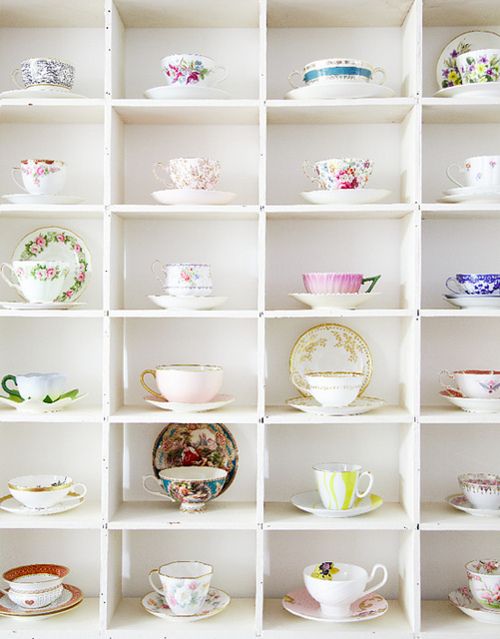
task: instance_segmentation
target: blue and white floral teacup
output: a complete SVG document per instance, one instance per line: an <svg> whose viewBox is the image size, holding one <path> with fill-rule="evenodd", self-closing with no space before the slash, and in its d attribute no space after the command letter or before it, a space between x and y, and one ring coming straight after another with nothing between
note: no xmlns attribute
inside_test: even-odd
<svg viewBox="0 0 500 639"><path fill-rule="evenodd" d="M288 78L290 85L296 89L302 84L296 84L294 80L297 76L306 86L314 84L324 84L332 82L373 82L375 74L380 74L380 78L377 84L383 84L385 80L385 72L383 68L379 67L375 67L364 61L348 58L331 58L314 61L305 65L302 73L296 70L291 73Z"/></svg>
<svg viewBox="0 0 500 639"><path fill-rule="evenodd" d="M469 273L467 274L458 274L454 277L449 277L446 281L446 288L456 295L461 295L465 294L469 295L500 296L500 274L491 273L489 274L475 274Z"/></svg>

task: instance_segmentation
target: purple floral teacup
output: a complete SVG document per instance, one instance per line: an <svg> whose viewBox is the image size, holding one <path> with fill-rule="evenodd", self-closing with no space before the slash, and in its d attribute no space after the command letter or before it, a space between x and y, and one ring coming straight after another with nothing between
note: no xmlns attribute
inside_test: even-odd
<svg viewBox="0 0 500 639"><path fill-rule="evenodd" d="M481 50L470 51L462 54L457 57L457 66L462 80L462 84L467 84L497 82L500 80L500 49L479 49Z"/></svg>
<svg viewBox="0 0 500 639"><path fill-rule="evenodd" d="M198 54L173 54L162 58L161 63L162 71L167 85L172 86L213 86L221 82L228 76L225 68L221 66L216 66L215 61L209 57ZM222 74L218 79L215 75L218 70L222 70Z"/></svg>

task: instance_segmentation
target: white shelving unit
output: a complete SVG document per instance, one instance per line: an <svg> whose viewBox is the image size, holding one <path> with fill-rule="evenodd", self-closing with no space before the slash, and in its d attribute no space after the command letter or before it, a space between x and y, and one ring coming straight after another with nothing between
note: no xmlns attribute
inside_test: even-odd
<svg viewBox="0 0 500 639"><path fill-rule="evenodd" d="M10 88L9 73L26 57L46 54L71 60L77 67L76 91L89 97L75 100L0 100L0 192L11 193L10 168L23 157L63 158L70 166L67 191L86 197L85 205L56 207L0 205L0 260L8 260L19 238L36 227L57 224L83 235L92 251L93 271L82 311L46 312L0 311L0 358L3 374L34 369L62 370L89 396L76 410L29 419L1 409L0 485L12 476L33 472L66 472L89 486L89 500L78 509L56 517L19 518L0 512L0 570L22 563L53 560L71 567L70 579L87 595L84 604L67 615L18 623L0 617L1 639L162 639L166 637L308 639L312 636L445 639L497 637L496 627L476 623L447 604L447 593L465 583L463 564L474 557L499 556L500 519L476 519L449 509L443 498L458 490L457 473L498 468L499 418L468 415L444 404L438 393L438 373L442 368L499 367L498 312L465 312L446 307L441 295L445 276L460 271L498 270L499 206L437 205L447 164L473 154L499 153L500 101L436 100L434 65L440 50L453 36L474 27L500 31L500 4L493 0L297 0L0 0L0 88ZM352 418L320 418L289 410L284 401L296 393L288 379L288 354L295 340L306 329L327 320L348 325L365 337L374 357L374 376L367 393L387 400L385 408ZM237 440L241 462L235 484L202 515L190 516L142 491L141 476L151 472L151 447L163 424L170 422L225 422ZM385 617L361 624L316 624L291 616L281 608L280 597L300 585L303 565L327 559L388 566L390 578L382 593L392 601ZM168 624L147 614L140 605L150 569L173 559L197 558L214 564L214 584L232 594L231 606L218 616L192 626ZM226 409L204 414L178 415L152 409L143 402L138 376L142 369L174 361L207 361L225 366L225 390L238 399ZM306 62L333 54L359 56L385 68L396 98L322 103L284 101L288 74ZM383 496L385 506L368 516L328 521L297 511L289 502L291 495L314 486L311 464L333 458L360 463L375 474L375 492ZM301 170L303 160L346 155L373 157L376 166L370 185L392 189L389 203L348 207L310 206L301 201L300 192L310 187ZM234 204L222 207L172 207L153 204L151 164L184 154L219 158L223 169L221 187L239 194ZM157 288L149 267L154 259L211 262L217 292L230 297L225 309L195 314L161 311L146 299ZM158 60L172 51L200 50L228 67L226 87L234 99L222 101L147 101L142 91L162 83ZM383 275L375 303L355 311L319 313L300 307L287 294L301 289L300 274L306 270L349 270ZM0 282L2 300L11 296Z"/></svg>

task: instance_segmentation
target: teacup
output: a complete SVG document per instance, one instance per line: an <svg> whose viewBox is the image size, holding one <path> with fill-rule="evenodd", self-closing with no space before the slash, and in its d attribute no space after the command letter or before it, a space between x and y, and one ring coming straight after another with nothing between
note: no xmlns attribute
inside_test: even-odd
<svg viewBox="0 0 500 639"><path fill-rule="evenodd" d="M81 483L74 483L71 477L63 475L27 475L13 478L8 481L8 487L11 494L14 498L28 508L39 510L50 508L61 502L71 491L71 498L79 500L86 496L87 490L85 485Z"/></svg>
<svg viewBox="0 0 500 639"><path fill-rule="evenodd" d="M11 73L11 77L15 85L21 89L37 86L45 86L56 87L68 90L72 89L74 81L75 69L71 64L60 60L48 58L30 58L21 62L21 67L15 70Z"/></svg>
<svg viewBox="0 0 500 639"><path fill-rule="evenodd" d="M203 55L195 54L172 54L161 59L161 67L167 85L174 86L213 86L225 80L227 76L226 67L218 66L212 58ZM217 71L222 71L218 78Z"/></svg>
<svg viewBox="0 0 500 639"><path fill-rule="evenodd" d="M320 566L327 564L328 568L332 564L338 571L329 578L319 578L312 575L318 567L314 564L307 566L303 572L304 583L310 596L320 604L321 611L325 616L333 618L345 618L350 617L350 607L353 602L380 588L387 582L388 574L386 567L381 564L374 564L370 576L364 568L353 564L343 563L323 562ZM383 574L382 579L375 585L366 589L367 584L374 578L377 570L381 570Z"/></svg>
<svg viewBox="0 0 500 639"><path fill-rule="evenodd" d="M369 159L353 158L332 158L315 162L307 161L303 163L304 174L315 184L322 190L335 190L356 189L365 187L373 169L373 161Z"/></svg>
<svg viewBox="0 0 500 639"><path fill-rule="evenodd" d="M34 195L53 195L57 194L64 188L66 177L66 168L63 161L42 159L26 159L20 161L20 166L12 168L11 173L12 178L16 185L24 191ZM20 172L22 179L22 183L17 180L17 172Z"/></svg>
<svg viewBox="0 0 500 639"><path fill-rule="evenodd" d="M374 67L365 61L349 58L331 58L327 59L317 60L304 65L303 73L295 69L288 77L289 82L292 87L297 88L301 85L294 82L296 76L306 85L317 84L326 84L332 82L360 82L364 83L374 81L375 74L380 74L380 80L375 84L383 84L386 76L384 69L380 67Z"/></svg>
<svg viewBox="0 0 500 639"><path fill-rule="evenodd" d="M464 53L458 56L456 60L457 68L461 76L462 84L468 84L496 82L500 81L500 49L480 49Z"/></svg>
<svg viewBox="0 0 500 639"><path fill-rule="evenodd" d="M487 155L467 158L462 165L452 163L447 167L446 172L448 178L459 187L496 187L500 186L500 155ZM459 174L464 174L464 183L459 182L451 173L452 169L457 169Z"/></svg>
<svg viewBox="0 0 500 639"><path fill-rule="evenodd" d="M480 509L500 509L500 475L491 473L466 473L458 476L458 480L464 495L472 505L474 507Z"/></svg>
<svg viewBox="0 0 500 639"><path fill-rule="evenodd" d="M335 372L324 371L326 372L314 371L304 375L310 393L321 405L331 407L342 407L347 406L353 402L359 394L364 382L365 378L364 374L360 372L351 372L347 371Z"/></svg>
<svg viewBox="0 0 500 639"><path fill-rule="evenodd" d="M65 376L58 373L26 373L28 374L16 375L9 374L4 376L0 383L3 390L11 397L23 400L34 400L43 401L47 396L54 400L61 396L67 389ZM9 387L7 382L12 382L15 387Z"/></svg>
<svg viewBox="0 0 500 639"><path fill-rule="evenodd" d="M444 369L440 374L440 383L443 389L456 392L460 392L465 398L482 399L500 399L500 371L488 370L461 370L450 372ZM445 383L444 380L445 376L455 383L458 388Z"/></svg>
<svg viewBox="0 0 500 639"><path fill-rule="evenodd" d="M448 277L446 281L446 286L453 294L460 295L466 294L471 295L500 295L500 273L480 274L466 273L468 274L458 274L454 277Z"/></svg>
<svg viewBox="0 0 500 639"><path fill-rule="evenodd" d="M380 278L380 275L375 276L365 277L361 274L353 273L313 272L309 272L302 275L304 286L308 293L317 294L353 294L358 293L362 285L368 282L371 283L365 292L370 293Z"/></svg>
<svg viewBox="0 0 500 639"><path fill-rule="evenodd" d="M209 264L186 263L173 263L162 265L159 260L155 260L152 265L151 269L163 288L165 294L179 297L186 296L200 296L198 297L210 296L212 292L212 282L211 269Z"/></svg>
<svg viewBox="0 0 500 639"><path fill-rule="evenodd" d="M219 495L227 479L227 471L222 468L189 466L182 466L161 470L158 478L153 475L143 476L143 487L148 493L180 503L180 510L187 512L199 512L205 509L205 504ZM159 491L148 488L147 484L148 480L153 480L160 489Z"/></svg>
<svg viewBox="0 0 500 639"><path fill-rule="evenodd" d="M485 559L483 560L474 560L467 563L465 567L470 591L473 597L482 609L500 612L500 561L492 559Z"/></svg>
<svg viewBox="0 0 500 639"><path fill-rule="evenodd" d="M34 564L16 567L7 571L1 577L10 585L8 590L0 589L2 593L6 594L14 603L24 608L38 609L48 606L61 596L63 589L62 582L69 572L69 569L63 566L52 564Z"/></svg>
<svg viewBox="0 0 500 639"><path fill-rule="evenodd" d="M215 365L187 364L172 364L170 365L160 365L153 369L146 369L141 373L140 380L143 388L157 398L175 402L188 403L203 403L210 402L220 391L223 381L223 368ZM148 373L154 377L160 393L151 388L143 380Z"/></svg>
<svg viewBox="0 0 500 639"><path fill-rule="evenodd" d="M329 510L348 510L352 507L356 499L360 499L369 494L372 488L374 479L372 474L368 471L362 471L361 465L336 462L331 462L327 463L317 464L313 467L317 486L323 506ZM368 487L362 492L359 488L360 481L364 477L368 478Z"/></svg>
<svg viewBox="0 0 500 639"><path fill-rule="evenodd" d="M220 177L220 164L217 160L213 160L206 158L199 157L195 158L175 158L170 160L166 166L161 162L157 162L153 167L153 173L157 180L169 188L201 190L213 190L217 184ZM167 181L170 176L171 182Z"/></svg>
<svg viewBox="0 0 500 639"><path fill-rule="evenodd" d="M38 260L14 261L10 264L3 262L0 266L0 275L9 286L16 289L28 302L52 302L57 301L64 288L70 265L61 261L46 261ZM15 281L6 275L5 270L10 272Z"/></svg>
<svg viewBox="0 0 500 639"><path fill-rule="evenodd" d="M151 570L149 574L149 581L154 590L161 595L175 616L188 616L197 615L202 609L208 592L213 571L213 567L203 562L195 561L177 561L162 565L156 569ZM154 582L152 577L157 574L161 583L160 589Z"/></svg>

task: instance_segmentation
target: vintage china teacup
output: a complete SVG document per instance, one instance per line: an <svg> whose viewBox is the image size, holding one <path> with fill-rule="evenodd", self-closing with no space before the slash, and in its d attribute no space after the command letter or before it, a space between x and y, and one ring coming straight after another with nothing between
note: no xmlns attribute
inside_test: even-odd
<svg viewBox="0 0 500 639"><path fill-rule="evenodd" d="M463 165L454 163L450 164L446 170L447 177L459 187L484 187L488 188L500 186L500 155L486 155L472 157L465 159ZM463 174L464 178L464 183L462 183L451 174L452 169L457 169L459 174Z"/></svg>
<svg viewBox="0 0 500 639"><path fill-rule="evenodd" d="M18 88L23 89L31 87L45 86L56 87L68 90L72 89L74 81L75 69L71 64L60 60L48 58L30 58L21 62L21 67L15 70L11 73L11 77L14 83Z"/></svg>
<svg viewBox="0 0 500 639"><path fill-rule="evenodd" d="M310 596L320 604L321 611L325 616L333 618L342 618L350 616L350 607L353 602L362 597L381 588L387 582L388 574L386 567L381 564L374 564L370 576L364 568L353 564L332 562L323 562L319 567L326 565L329 569L329 578L324 578L313 576L319 566L314 564L307 566L303 572L304 583ZM381 570L383 575L380 581L375 585L366 589L367 584L374 578L377 570ZM338 571L332 575L331 565Z"/></svg>
<svg viewBox="0 0 500 639"><path fill-rule="evenodd" d="M476 399L496 399L500 398L500 371L471 369L469 370L459 370L451 372L444 370L440 372L440 383L443 389L456 392L459 391L464 397ZM455 383L458 388L445 383L444 380L445 377Z"/></svg>
<svg viewBox="0 0 500 639"><path fill-rule="evenodd" d="M209 264L192 263L173 263L162 265L159 260L155 260L151 267L153 273L163 288L165 294L178 297L191 296L196 296L201 297L210 296L212 292L212 282L211 269Z"/></svg>
<svg viewBox="0 0 500 639"><path fill-rule="evenodd" d="M288 77L290 85L294 88L301 86L301 80L305 85L320 84L326 84L332 82L369 82L374 81L374 76L380 73L380 80L375 84L383 84L386 76L384 69L380 67L375 67L364 61L351 58L329 58L311 62L305 65L303 71L294 70ZM299 84L294 80L299 78Z"/></svg>
<svg viewBox="0 0 500 639"><path fill-rule="evenodd" d="M20 166L12 168L11 173L12 178L18 187L22 190L34 195L57 195L64 187L66 179L66 167L64 162L58 160L36 159L26 159L20 161ZM17 173L21 173L22 183L17 180Z"/></svg>
<svg viewBox="0 0 500 639"><path fill-rule="evenodd" d="M227 76L227 72L224 66L217 66L215 62L212 58L198 54L174 54L164 57L161 61L161 68L167 85L174 86L213 86L225 80ZM222 71L217 78L217 71Z"/></svg>
<svg viewBox="0 0 500 639"><path fill-rule="evenodd" d="M159 162L153 165L153 173L157 180L169 188L203 190L213 190L219 181L220 175L220 163L216 160L200 157L195 158L176 158L172 159L166 164ZM168 179L170 176L171 182Z"/></svg>
<svg viewBox="0 0 500 639"><path fill-rule="evenodd" d="M66 377L58 373L26 373L28 374L15 375L9 374L4 376L0 383L3 390L11 397L16 397L23 400L36 400L43 401L47 396L54 400L61 396L67 390L66 385ZM12 382L15 387L9 387L7 382Z"/></svg>
<svg viewBox="0 0 500 639"><path fill-rule="evenodd" d="M355 158L332 158L315 162L305 161L303 165L304 174L315 184L322 190L333 190L356 189L365 187L373 169L373 161L369 159Z"/></svg>
<svg viewBox="0 0 500 639"><path fill-rule="evenodd" d="M474 508L491 510L500 509L500 475L491 473L466 473L459 475L458 480L464 495Z"/></svg>
<svg viewBox="0 0 500 639"><path fill-rule="evenodd" d="M304 286L307 292L313 294L353 294L358 293L363 284L370 282L370 286L366 289L366 293L370 293L380 278L380 275L375 276L365 277L361 274L353 273L317 272L307 272L302 275Z"/></svg>
<svg viewBox="0 0 500 639"><path fill-rule="evenodd" d="M500 79L500 49L480 49L461 54L456 59L456 64L462 80L462 84L468 84L498 82Z"/></svg>
<svg viewBox="0 0 500 639"><path fill-rule="evenodd" d="M169 365L160 365L153 369L146 369L141 374L140 380L143 387L155 397L169 401L187 403L205 403L211 401L220 391L223 381L223 368L215 365L187 364L171 364ZM154 377L160 393L150 388L143 380L148 373Z"/></svg>
<svg viewBox="0 0 500 639"><path fill-rule="evenodd" d="M63 291L66 278L69 272L69 264L61 261L29 260L25 261L13 261L12 264L4 263L0 264L0 275L10 288L15 288L28 302L51 302L56 301ZM5 273L10 271L10 277Z"/></svg>
<svg viewBox="0 0 500 639"><path fill-rule="evenodd" d="M199 614L203 607L209 588L213 570L211 565L198 561L175 561L161 566L149 572L149 581L154 590L161 595L174 615L181 616L190 616ZM160 589L153 581L153 575L158 575L161 585Z"/></svg>
<svg viewBox="0 0 500 639"><path fill-rule="evenodd" d="M70 492L75 493L73 499L82 499L87 494L87 489L85 485L81 483L74 483L71 477L63 475L48 475L29 475L16 477L9 480L8 485L9 491L14 498L28 508L39 510L50 508L63 500Z"/></svg>
<svg viewBox="0 0 500 639"><path fill-rule="evenodd" d="M180 510L188 512L199 512L204 510L206 503L219 495L227 479L227 471L222 468L190 466L182 466L161 470L158 478L153 475L143 476L143 487L148 493L165 498L175 502L180 502ZM155 490L148 488L147 483L152 479L161 490Z"/></svg>
<svg viewBox="0 0 500 639"><path fill-rule="evenodd" d="M485 559L483 560L473 560L467 563L465 567L470 591L473 597L480 607L487 610L500 612L500 561L492 559Z"/></svg>
<svg viewBox="0 0 500 639"><path fill-rule="evenodd" d="M368 471L362 471L361 465L337 462L330 462L313 465L313 468L317 486L323 506L329 510L347 510L351 508L357 498L362 498L369 494L373 485L373 475ZM368 477L368 487L362 492L359 487L360 482L363 477Z"/></svg>
<svg viewBox="0 0 500 639"><path fill-rule="evenodd" d="M352 403L359 394L364 382L366 376L361 372L354 372L344 371L338 372L330 371L316 371L305 374L304 376L308 385L308 390L311 394L322 406L335 407L343 407Z"/></svg>
<svg viewBox="0 0 500 639"><path fill-rule="evenodd" d="M10 586L8 590L0 589L2 593L6 594L14 603L24 608L38 609L49 605L61 596L63 589L62 582L69 572L69 569L63 566L52 564L33 564L13 568L3 573L2 578Z"/></svg>
<svg viewBox="0 0 500 639"><path fill-rule="evenodd" d="M453 277L448 277L446 281L446 286L454 295L462 295L466 294L473 295L500 295L500 273L480 274L475 274L471 273L463 274L458 273Z"/></svg>

